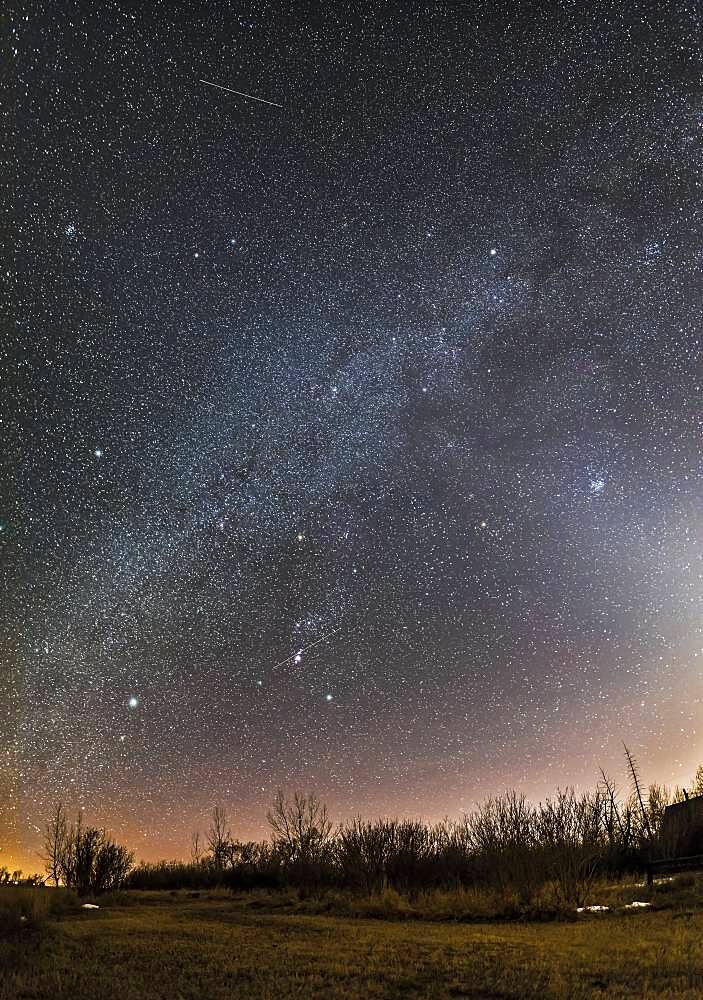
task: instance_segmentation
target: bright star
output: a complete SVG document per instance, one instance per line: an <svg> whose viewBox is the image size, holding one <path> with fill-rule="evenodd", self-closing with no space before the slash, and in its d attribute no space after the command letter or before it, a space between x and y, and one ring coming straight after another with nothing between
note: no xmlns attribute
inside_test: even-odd
<svg viewBox="0 0 703 1000"><path fill-rule="evenodd" d="M102 457L104 453L102 449L97 447L94 451L94 453L95 457L100 458Z"/></svg>
<svg viewBox="0 0 703 1000"><path fill-rule="evenodd" d="M138 706L139 702L137 698L133 696L129 698L128 705L131 709L135 709Z"/></svg>

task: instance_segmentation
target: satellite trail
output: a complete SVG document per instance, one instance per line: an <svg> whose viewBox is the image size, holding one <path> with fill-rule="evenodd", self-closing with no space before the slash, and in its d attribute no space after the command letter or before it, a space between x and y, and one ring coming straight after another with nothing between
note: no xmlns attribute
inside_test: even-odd
<svg viewBox="0 0 703 1000"><path fill-rule="evenodd" d="M240 92L222 85L201 79L200 82L213 87L262 103L280 108L283 108L283 105L243 92Z"/></svg>

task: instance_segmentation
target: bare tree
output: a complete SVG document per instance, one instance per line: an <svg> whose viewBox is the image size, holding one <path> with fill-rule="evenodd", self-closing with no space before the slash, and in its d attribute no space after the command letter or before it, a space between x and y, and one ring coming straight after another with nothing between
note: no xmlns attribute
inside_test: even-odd
<svg viewBox="0 0 703 1000"><path fill-rule="evenodd" d="M330 837L332 824L328 817L326 806L312 793L308 795L296 792L292 799L286 799L279 789L272 807L267 814L267 820L272 830L274 845L284 856L288 862L296 862L304 866L319 862L324 848Z"/></svg>
<svg viewBox="0 0 703 1000"><path fill-rule="evenodd" d="M61 802L59 802L52 817L46 827L43 843L43 852L40 856L45 863L45 869L50 879L54 881L55 886L58 886L61 879L67 843L68 826L66 816Z"/></svg>
<svg viewBox="0 0 703 1000"><path fill-rule="evenodd" d="M200 839L200 833L196 831L191 835L191 847L190 854L192 862L197 866L201 863L203 856L203 848Z"/></svg>
<svg viewBox="0 0 703 1000"><path fill-rule="evenodd" d="M604 827L611 845L618 844L625 849L629 849L629 831L623 823L617 801L618 792L614 780L609 777L604 770L600 768L603 787L603 799ZM619 839L616 834L615 827L617 823Z"/></svg>
<svg viewBox="0 0 703 1000"><path fill-rule="evenodd" d="M212 811L212 824L207 833L207 842L212 858L213 863L216 868L221 869L225 867L231 855L232 838L228 828L226 812L217 805Z"/></svg>

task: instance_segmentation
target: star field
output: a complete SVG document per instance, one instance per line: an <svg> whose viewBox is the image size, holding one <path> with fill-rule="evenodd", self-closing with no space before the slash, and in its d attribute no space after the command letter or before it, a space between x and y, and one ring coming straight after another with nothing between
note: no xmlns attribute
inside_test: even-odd
<svg viewBox="0 0 703 1000"><path fill-rule="evenodd" d="M278 787L315 789L337 818L354 814L451 815L510 785L537 797L563 784L592 785L599 765L617 769L623 739L633 746L647 778L682 783L702 761L701 305L703 288L703 102L700 12L695 4L561 3L546 13L519 4L362 5L354 11L303 4L291 15L264 5L111 4L45 11L29 4L8 15L10 41L6 247L2 366L5 375L0 540L3 617L3 850L31 856L51 805L60 799L121 835L144 857L185 855L189 836L216 802L227 808L237 836L262 836L266 809ZM282 104L283 110L202 85L201 77Z"/></svg>

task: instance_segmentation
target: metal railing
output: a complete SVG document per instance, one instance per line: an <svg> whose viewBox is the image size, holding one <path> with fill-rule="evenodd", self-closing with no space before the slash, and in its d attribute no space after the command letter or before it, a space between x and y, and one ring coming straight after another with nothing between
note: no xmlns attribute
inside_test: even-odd
<svg viewBox="0 0 703 1000"><path fill-rule="evenodd" d="M677 872L698 870L703 868L703 854L682 857L678 857L647 862L647 884L651 886L654 880L655 874L672 874Z"/></svg>

